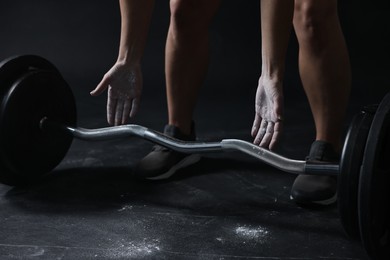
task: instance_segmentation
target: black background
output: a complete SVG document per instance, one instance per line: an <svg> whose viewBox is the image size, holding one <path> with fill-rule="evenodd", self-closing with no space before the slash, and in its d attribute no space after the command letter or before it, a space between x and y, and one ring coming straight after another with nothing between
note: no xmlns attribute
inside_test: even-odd
<svg viewBox="0 0 390 260"><path fill-rule="evenodd" d="M29 1L23 0L1 0L0 5L0 59L19 54L37 54L47 58L58 67L70 84L78 101L86 105L86 109L80 112L82 118L88 116L88 111L101 114L102 121L98 124L105 123L104 107L105 95L98 98L89 97L89 91L93 89L104 74L116 60L118 50L120 31L120 21L118 1L107 0L103 1L83 0L54 1L44 0ZM249 125L249 120L253 115L253 101L261 68L260 52L261 48L260 42L259 1L224 0L211 28L211 60L208 76L201 94L196 117L209 116L217 116L224 112L224 107L235 107L229 112L235 123L243 119L239 115L248 115L245 124ZM340 0L339 5L340 17L350 53L353 72L353 87L351 99L360 104L377 102L389 89L388 69L389 65L389 1L364 1ZM164 51L166 35L169 22L169 1L157 0L143 61L144 87L140 116L153 110L158 114L165 110L164 65ZM287 69L285 85L287 107L306 100L300 84L297 68L297 42L292 34L287 60ZM202 109L202 102L214 102L217 108L210 113ZM303 104L302 111L308 111L308 106ZM165 121L163 113L161 122Z"/></svg>

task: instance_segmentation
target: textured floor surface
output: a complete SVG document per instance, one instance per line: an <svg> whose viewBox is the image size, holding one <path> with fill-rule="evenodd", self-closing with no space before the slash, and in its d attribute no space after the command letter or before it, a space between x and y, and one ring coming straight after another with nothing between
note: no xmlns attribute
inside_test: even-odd
<svg viewBox="0 0 390 260"><path fill-rule="evenodd" d="M172 180L157 182L142 182L132 176L133 169L138 160L150 150L152 144L142 139L131 138L115 140L92 142L74 140L69 152L59 166L38 184L28 187L11 187L0 184L0 259L218 259L366 259L365 253L360 244L347 238L340 223L336 206L324 208L301 208L289 199L291 185L295 176L280 171L237 152L204 155L199 163L183 169ZM212 115L201 117L202 109L213 111L211 105L219 107L219 103L204 99L200 104L198 138L204 140L219 140L225 138L238 138L251 141L247 131L246 123L251 122L251 116L244 117L235 124L231 124L226 114L220 115L218 125ZM310 117L298 116L302 108L291 106L288 113L290 120L286 122L284 141L279 152L300 160L306 153L312 131ZM81 126L88 128L106 126L104 115L96 111L103 111L104 105L84 95L82 91L76 90L75 95L78 102ZM155 102L145 101L145 107L149 106L149 110L142 111L137 123L159 130L165 119L163 110L153 109ZM233 109L226 109L225 113L234 114Z"/></svg>

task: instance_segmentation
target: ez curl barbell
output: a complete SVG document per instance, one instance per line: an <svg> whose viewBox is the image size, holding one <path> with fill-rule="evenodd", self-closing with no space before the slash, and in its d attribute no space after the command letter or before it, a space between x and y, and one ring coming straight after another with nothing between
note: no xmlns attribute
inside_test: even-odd
<svg viewBox="0 0 390 260"><path fill-rule="evenodd" d="M135 136L183 153L203 153L227 151L240 151L280 170L294 174L333 175L338 177L338 207L341 222L347 235L354 239L360 239L368 255L373 259L390 259L390 162L390 92L386 95L380 103L364 107L353 119L349 127L344 143L340 164L316 163L290 159L242 140L227 139L217 142L185 142L168 137L161 133L138 125L126 125L94 129L87 129L76 127L77 116L75 100L71 89L56 67L46 59L35 55L21 55L5 59L0 64L0 182L15 186L35 181L49 173L63 160L74 138L94 141Z"/></svg>

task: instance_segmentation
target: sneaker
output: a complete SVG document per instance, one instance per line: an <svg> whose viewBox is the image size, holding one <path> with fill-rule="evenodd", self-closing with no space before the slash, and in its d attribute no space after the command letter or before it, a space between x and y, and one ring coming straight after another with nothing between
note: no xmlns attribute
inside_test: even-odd
<svg viewBox="0 0 390 260"><path fill-rule="evenodd" d="M308 205L330 205L336 202L337 198L337 176L308 175L299 175L295 180L292 187L290 198L299 204ZM338 163L340 155L336 153L334 149L330 143L323 141L316 141L312 143L309 155L306 159L307 162L314 163Z"/></svg>
<svg viewBox="0 0 390 260"><path fill-rule="evenodd" d="M200 154L188 154L180 153L159 145L155 145L150 153L143 158L141 160L138 164L135 169L135 175L141 179L154 180L161 180L169 178L179 170L190 165L195 163L200 160ZM195 137L194 124L192 126L191 135L183 135L180 129L172 125L166 125L164 129L164 134L173 138L185 141L195 141Z"/></svg>

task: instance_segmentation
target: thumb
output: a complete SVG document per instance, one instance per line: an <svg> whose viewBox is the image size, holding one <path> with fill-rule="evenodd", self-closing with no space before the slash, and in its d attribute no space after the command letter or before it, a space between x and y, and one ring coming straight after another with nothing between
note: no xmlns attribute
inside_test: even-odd
<svg viewBox="0 0 390 260"><path fill-rule="evenodd" d="M274 112L276 119L276 121L284 119L283 118L284 109L283 102L284 102L283 95L279 95L275 97L274 102Z"/></svg>
<svg viewBox="0 0 390 260"><path fill-rule="evenodd" d="M97 96L101 94L108 88L110 80L110 78L106 76L104 76L102 80L97 86L97 87L89 93L93 96Z"/></svg>

